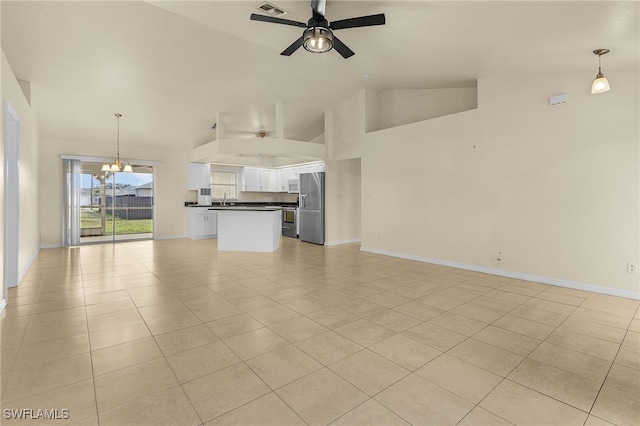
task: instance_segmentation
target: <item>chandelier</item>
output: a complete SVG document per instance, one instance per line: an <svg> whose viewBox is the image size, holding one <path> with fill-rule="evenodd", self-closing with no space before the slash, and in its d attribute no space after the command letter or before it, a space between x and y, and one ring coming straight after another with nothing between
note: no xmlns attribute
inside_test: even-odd
<svg viewBox="0 0 640 426"><path fill-rule="evenodd" d="M132 166L127 162L122 162L120 158L120 154L119 127L119 121L123 114L116 113L115 116L117 119L117 154L112 164L105 162L102 167L100 171L123 172L133 172Z"/></svg>

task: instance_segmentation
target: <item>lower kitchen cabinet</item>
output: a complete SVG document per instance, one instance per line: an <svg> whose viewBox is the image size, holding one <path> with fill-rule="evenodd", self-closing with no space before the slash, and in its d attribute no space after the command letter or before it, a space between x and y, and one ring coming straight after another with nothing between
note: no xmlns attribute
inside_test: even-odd
<svg viewBox="0 0 640 426"><path fill-rule="evenodd" d="M217 213L205 207L189 207L187 214L187 236L191 239L196 239L217 238Z"/></svg>

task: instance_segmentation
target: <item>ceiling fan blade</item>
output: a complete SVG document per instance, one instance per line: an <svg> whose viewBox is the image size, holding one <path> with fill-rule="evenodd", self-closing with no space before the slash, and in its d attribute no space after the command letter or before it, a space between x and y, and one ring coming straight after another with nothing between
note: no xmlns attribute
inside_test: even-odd
<svg viewBox="0 0 640 426"><path fill-rule="evenodd" d="M333 38L333 48L345 59L346 59L356 54L334 35Z"/></svg>
<svg viewBox="0 0 640 426"><path fill-rule="evenodd" d="M340 20L331 22L330 27L333 30L370 26L381 25L385 24L385 14L377 14L375 15L364 16Z"/></svg>
<svg viewBox="0 0 640 426"><path fill-rule="evenodd" d="M287 25L304 28L306 28L307 24L301 22L284 19L256 14L251 14L250 19L255 21L259 21Z"/></svg>
<svg viewBox="0 0 640 426"><path fill-rule="evenodd" d="M303 42L303 37L301 37L295 41L281 53L281 55L288 56L289 56L302 46Z"/></svg>
<svg viewBox="0 0 640 426"><path fill-rule="evenodd" d="M326 0L311 0L311 7L313 11L313 14L315 18L320 17L324 18L325 14L326 6Z"/></svg>

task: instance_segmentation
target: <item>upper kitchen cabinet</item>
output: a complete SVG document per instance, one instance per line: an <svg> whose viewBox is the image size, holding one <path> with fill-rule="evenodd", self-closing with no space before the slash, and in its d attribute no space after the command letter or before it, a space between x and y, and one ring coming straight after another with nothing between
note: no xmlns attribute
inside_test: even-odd
<svg viewBox="0 0 640 426"><path fill-rule="evenodd" d="M245 167L243 170L243 180L242 191L255 192L261 191L261 174L259 168L255 168Z"/></svg>
<svg viewBox="0 0 640 426"><path fill-rule="evenodd" d="M261 191L270 192L277 192L277 188L276 169L271 169L264 168L260 170L260 175Z"/></svg>
<svg viewBox="0 0 640 426"><path fill-rule="evenodd" d="M315 163L305 164L296 166L288 167L290 175L289 178L299 178L299 175L304 173L323 172L325 171L325 162L317 162Z"/></svg>
<svg viewBox="0 0 640 426"><path fill-rule="evenodd" d="M242 190L246 192L277 192L277 186L276 171L275 169L263 168L245 167L243 171L243 181Z"/></svg>
<svg viewBox="0 0 640 426"><path fill-rule="evenodd" d="M197 190L201 188L210 188L210 165L201 163L187 163L188 171L188 190Z"/></svg>
<svg viewBox="0 0 640 426"><path fill-rule="evenodd" d="M293 179L298 178L300 173L308 173L324 171L324 162L313 163L296 166L282 167L277 169L271 168L244 167L243 172L243 178L242 191L247 192L289 192L289 179Z"/></svg>
<svg viewBox="0 0 640 426"><path fill-rule="evenodd" d="M276 169L277 192L289 192L289 179L292 178L292 168L288 167L283 168Z"/></svg>

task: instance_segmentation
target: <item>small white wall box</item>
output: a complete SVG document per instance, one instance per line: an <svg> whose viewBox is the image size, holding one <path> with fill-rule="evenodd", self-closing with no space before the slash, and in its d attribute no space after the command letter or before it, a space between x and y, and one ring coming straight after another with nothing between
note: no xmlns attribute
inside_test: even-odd
<svg viewBox="0 0 640 426"><path fill-rule="evenodd" d="M565 103L568 101L568 95L566 94L558 94L560 95L551 96L549 99L549 105L556 105L560 104Z"/></svg>

